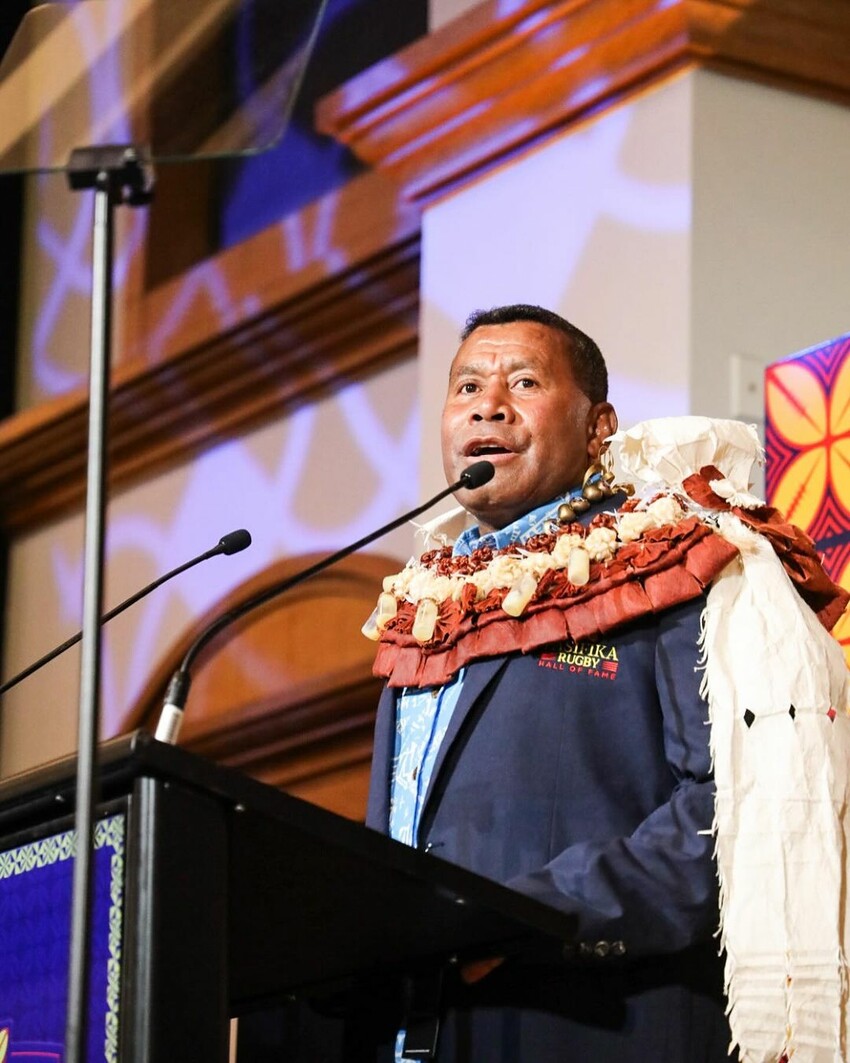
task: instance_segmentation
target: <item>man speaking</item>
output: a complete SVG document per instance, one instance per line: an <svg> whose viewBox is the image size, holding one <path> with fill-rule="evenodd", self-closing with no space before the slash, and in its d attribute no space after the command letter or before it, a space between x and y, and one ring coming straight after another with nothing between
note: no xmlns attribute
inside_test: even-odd
<svg viewBox="0 0 850 1063"><path fill-rule="evenodd" d="M577 940L560 965L483 964L459 981L442 1022L437 1059L457 1063L717 1063L727 1059L730 1040L717 942L718 888L713 852L714 797L706 703L700 696L699 640L703 582L687 579L662 602L642 599L641 563L647 574L663 573L665 539L638 534L620 542L613 513L625 500L599 462L605 440L617 431L616 413L607 400L607 370L596 343L564 319L539 307L516 305L473 314L451 367L442 423L442 454L450 483L476 458L491 461L497 470L489 485L457 495L474 522L451 547L433 552L386 584L377 612L381 640L376 669L389 680L379 707L367 824L572 914L578 919ZM708 564L713 570L730 560L722 548ZM617 557L628 547L631 569Z"/></svg>

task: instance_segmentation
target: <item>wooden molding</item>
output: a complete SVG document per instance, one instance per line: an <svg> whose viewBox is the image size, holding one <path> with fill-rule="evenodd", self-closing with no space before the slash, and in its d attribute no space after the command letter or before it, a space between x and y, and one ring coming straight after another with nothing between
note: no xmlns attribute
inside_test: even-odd
<svg viewBox="0 0 850 1063"><path fill-rule="evenodd" d="M188 730L182 745L202 756L231 767L264 782L349 817L363 818L372 756L375 713L383 684L364 667L356 666L284 689L277 696L246 704L228 714L202 721Z"/></svg>
<svg viewBox="0 0 850 1063"><path fill-rule="evenodd" d="M689 66L704 65L732 75L762 80L850 103L850 7L830 0L588 0L533 0L507 5L490 0L348 82L320 102L317 113L318 128L350 146L363 160L394 175L410 199L422 201L484 171L542 136L575 123Z"/></svg>
<svg viewBox="0 0 850 1063"><path fill-rule="evenodd" d="M138 299L126 308L121 360L113 372L110 403L110 488L124 485L152 474L353 377L396 359L415 355L418 332L419 276L419 220L417 211L400 205L397 187L382 174L367 174L287 220ZM88 405L86 391L79 390L0 422L0 530L19 531L79 507L84 499ZM292 269L287 232L314 233L330 215L334 219L324 235L329 247L301 254L309 261ZM213 270L229 293L231 305L226 322L211 306L203 281ZM183 297L186 290L200 294L190 301ZM163 328L172 314L175 326Z"/></svg>

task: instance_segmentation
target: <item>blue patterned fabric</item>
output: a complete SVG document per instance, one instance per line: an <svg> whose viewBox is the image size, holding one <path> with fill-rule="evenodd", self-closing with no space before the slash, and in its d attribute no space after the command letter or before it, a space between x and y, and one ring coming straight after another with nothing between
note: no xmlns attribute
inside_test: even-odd
<svg viewBox="0 0 850 1063"><path fill-rule="evenodd" d="M546 531L547 522L557 522L557 512L559 507L572 493L568 493L544 504L524 515L502 529L482 535L477 525L467 529L458 537L453 549L453 554L468 556L476 549L483 547L489 547L495 550L503 549L518 542L523 542L535 535Z"/></svg>
<svg viewBox="0 0 850 1063"><path fill-rule="evenodd" d="M452 682L444 686L424 689L406 688L400 699L396 723L395 750L392 771L392 793L389 828L391 837L408 845L415 845L420 814L437 754L450 722L453 711L461 692L464 670L461 670Z"/></svg>

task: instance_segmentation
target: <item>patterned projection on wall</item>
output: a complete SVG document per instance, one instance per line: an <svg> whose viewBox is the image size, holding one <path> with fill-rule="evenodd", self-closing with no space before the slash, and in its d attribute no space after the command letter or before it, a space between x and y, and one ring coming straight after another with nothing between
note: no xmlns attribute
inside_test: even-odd
<svg viewBox="0 0 850 1063"><path fill-rule="evenodd" d="M226 435L190 464L123 492L110 500L107 533L107 609L150 580L213 544L221 534L244 525L255 537L251 550L233 559L218 560L167 585L108 628L103 665L104 736L114 733L170 641L238 584L281 556L330 551L367 533L417 502L418 422L413 365L409 363L375 376L337 381L335 392L237 440ZM349 267L355 255L346 239L344 181L350 173L337 149L307 131L314 100L309 99L294 118L300 129L265 159L227 166L220 182L219 235L227 243L263 228L263 271L266 278L287 277L288 292L298 292ZM86 385L90 302L91 196L70 193L63 176L47 175L32 180L22 339L21 408L50 400ZM269 285L256 292L226 253L213 254L167 285L139 335L118 327L114 362L155 361L173 355L200 317L206 325L205 340L268 311ZM14 547L28 573L14 592L20 617L34 609L36 581L42 619L20 619L6 664L9 675L80 626L82 571L82 517L74 516ZM426 3L418 0L401 9L393 0L381 0L376 7L388 17L376 25L374 0L331 0L316 54L322 67L309 74L305 89L315 96L424 31ZM150 214L121 208L116 219L119 230L114 271L117 313L140 302ZM401 223L390 205L372 225L391 244ZM114 97L120 72L101 63L97 91ZM392 295L375 284L369 297L375 305ZM186 167L185 196L193 195L190 167ZM44 573L52 577L50 590L44 587Z"/></svg>
<svg viewBox="0 0 850 1063"><path fill-rule="evenodd" d="M114 733L122 716L144 686L161 651L163 635L176 616L185 622L203 615L233 587L282 556L329 552L361 537L416 503L419 423L412 387L414 366L398 368L385 380L350 385L320 404L303 407L282 423L209 451L184 470L117 500L109 515L107 571L138 585L212 545L221 534L243 525L255 538L250 550L233 558L215 559L167 584L133 609L126 626L107 628L103 684L105 733ZM59 609L67 627L78 624L83 559L76 545L56 540L49 552ZM161 497L173 499L165 517L153 497L154 488ZM399 402L394 425L386 407L394 392ZM129 594L134 588L126 582L116 598Z"/></svg>
<svg viewBox="0 0 850 1063"><path fill-rule="evenodd" d="M222 246L231 246L286 214L291 214L319 196L335 189L364 167L343 144L315 132L313 114L317 100L360 72L427 32L427 2L418 0L329 0L316 46L286 132L279 144L261 155L223 164L218 178L223 191L219 223ZM246 16L241 44L246 51L256 49L264 31L263 19ZM248 83L248 62L240 63L240 87L247 97L255 88ZM246 5L246 13L251 14L251 5Z"/></svg>
<svg viewBox="0 0 850 1063"><path fill-rule="evenodd" d="M426 31L426 0L409 0L401 7L392 0L330 0L288 131L272 150L250 158L217 163L218 200L208 207L220 242L208 248L211 254L275 224L281 224L283 263L268 262L269 269L296 270L320 262L330 274L349 264L345 249L332 245L337 216L336 191L360 168L346 150L312 130L312 115L316 100L330 89ZM91 196L69 193L64 176L37 177L33 192L34 244L31 253L29 306L22 344L31 362L29 395L22 395L23 405L55 397L83 384L87 378L91 213ZM173 332L197 298L209 298L224 330L256 310L250 299L230 297L228 278L214 265L195 269L172 301L161 327L161 335ZM96 101L124 99L123 71L113 51L94 65L100 20L80 18L72 23L81 56L91 56L94 73L86 99L92 121L99 110ZM144 271L140 259L148 227L148 213L122 209L117 220L120 234L113 272L118 299L133 271ZM256 93L251 58L268 19L259 0L241 0L239 49L235 74L239 91L247 98ZM320 199L316 231L305 231L298 210ZM39 131L43 164L52 160L51 144L55 132L47 121ZM192 166L183 166L182 196L193 197ZM129 0L110 0L108 8L117 24ZM115 141L130 140L129 130L118 125L111 132ZM116 350L116 362L138 352ZM160 350L147 348L144 355L154 359ZM87 0L76 5L85 12Z"/></svg>
<svg viewBox="0 0 850 1063"><path fill-rule="evenodd" d="M575 315L580 324L602 321L614 357L612 378L625 421L687 410L687 383L676 336L683 334L674 293L665 309L663 330L649 322L637 340L632 333L636 308L657 306L657 277L673 260L685 262L691 219L687 152L675 149L682 138L671 138L670 150L658 151L658 128L675 128L686 110L685 86L679 81L661 94L620 108L493 173L473 188L439 202L426 213L423 293L427 317L438 323L447 365L462 321L472 307L526 298ZM306 407L249 438L221 442L186 468L121 495L110 508L108 536L109 605L206 546L206 538L245 525L254 533L255 545L244 555L192 571L140 605L109 638L104 687L105 730L109 734L143 685L165 645L233 586L277 557L336 547L361 535L416 502L419 447L415 368L409 365L341 389L319 408ZM54 308L39 326L44 342L35 346L43 399L63 389L62 374L80 374L84 331L74 325L88 308L86 279L81 267L89 211L55 189L53 201L44 204L39 261L32 273L47 283L42 306ZM183 323L200 309L217 328L229 329L263 310L264 292L249 291L226 269L225 256L215 256L164 290L155 321L147 321L145 349L118 353L155 360L178 347ZM267 276L303 274L317 280L344 269L352 255L340 234L338 196L330 191L315 206L309 225L301 212L267 227L277 244L262 266ZM81 571L79 536L66 527L27 556L32 571L52 570L57 608L65 629L55 639L21 654L20 667L78 627ZM135 233L121 247L123 269L132 277ZM595 292L619 292L617 314ZM234 205L243 201L241 180L233 183ZM79 223L67 219L76 210L86 214Z"/></svg>
<svg viewBox="0 0 850 1063"><path fill-rule="evenodd" d="M850 589L850 334L810 349L792 358L769 366L766 372L766 395L767 499L813 538L831 577L844 587ZM834 630L850 661L850 622L845 615Z"/></svg>

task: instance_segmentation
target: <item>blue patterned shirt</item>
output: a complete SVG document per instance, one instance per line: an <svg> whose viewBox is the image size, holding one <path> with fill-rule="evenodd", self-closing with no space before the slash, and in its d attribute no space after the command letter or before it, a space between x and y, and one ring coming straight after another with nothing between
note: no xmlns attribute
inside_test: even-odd
<svg viewBox="0 0 850 1063"><path fill-rule="evenodd" d="M394 755L391 779L389 828L391 837L410 845L416 845L420 816L436 758L462 689L464 673L463 668L452 681L440 687L424 688L404 688L398 700ZM477 526L465 530L458 538L453 549L454 555L469 555L477 548L486 546L498 550L527 539L546 530L548 521L557 521L557 509L564 500L562 496L535 509L502 529L482 535Z"/></svg>

